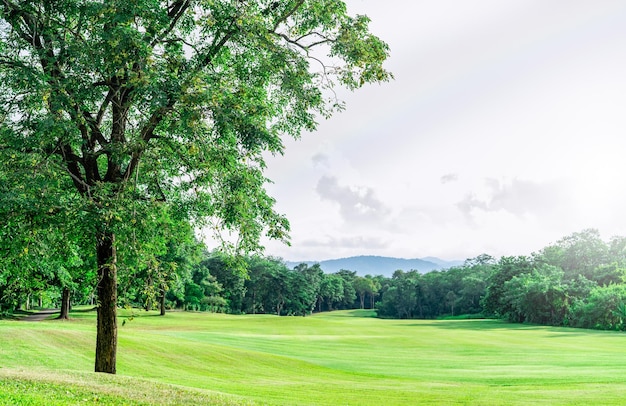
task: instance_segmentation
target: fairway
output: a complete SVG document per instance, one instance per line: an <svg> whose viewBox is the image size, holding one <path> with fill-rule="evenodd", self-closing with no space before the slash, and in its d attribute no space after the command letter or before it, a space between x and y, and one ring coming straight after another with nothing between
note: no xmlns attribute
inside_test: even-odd
<svg viewBox="0 0 626 406"><path fill-rule="evenodd" d="M94 374L95 312L74 312L70 322L51 320L39 322L0 321L0 404L37 404L45 400L47 404L190 404L364 405L441 404L624 404L626 400L626 336L620 333L509 324L495 320L384 320L373 318L369 311L344 311L319 314L308 317L281 317L266 315L237 316L218 314L173 312L159 318L155 313L137 312L135 318L127 319L125 310L119 320L118 376Z"/></svg>

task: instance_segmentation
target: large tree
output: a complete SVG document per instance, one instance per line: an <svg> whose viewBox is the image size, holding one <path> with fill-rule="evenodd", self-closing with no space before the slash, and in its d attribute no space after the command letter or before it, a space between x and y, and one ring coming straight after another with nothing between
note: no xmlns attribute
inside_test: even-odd
<svg viewBox="0 0 626 406"><path fill-rule="evenodd" d="M255 249L262 234L285 240L289 223L273 209L274 200L266 194L263 152L282 153L284 135L296 136L316 127L316 118L327 116L340 107L331 89L338 84L354 89L368 82L386 81L391 75L381 66L388 54L388 45L369 33L367 16L350 17L342 0L247 1L243 0L113 0L109 1L69 0L0 0L0 160L4 167L16 159L32 163L32 172L47 168L50 181L70 180L66 201L73 206L59 208L66 212L82 213L96 252L98 277L98 315L95 371L116 373L117 320L117 250L132 242L133 232L151 222L154 208L167 203L182 217L197 221L204 219L215 230L231 230L234 243L245 249ZM42 186L24 177L11 186L29 189ZM55 214L53 206L21 208Z"/></svg>

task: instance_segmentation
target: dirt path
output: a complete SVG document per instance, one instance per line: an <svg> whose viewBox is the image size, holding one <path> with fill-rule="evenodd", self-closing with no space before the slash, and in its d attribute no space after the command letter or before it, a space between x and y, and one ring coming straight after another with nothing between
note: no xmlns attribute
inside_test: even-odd
<svg viewBox="0 0 626 406"><path fill-rule="evenodd" d="M37 321L41 321L46 319L51 316L51 315L60 313L60 310L56 309L45 309L33 314L31 314L27 316L20 319L22 321L28 321L32 322Z"/></svg>

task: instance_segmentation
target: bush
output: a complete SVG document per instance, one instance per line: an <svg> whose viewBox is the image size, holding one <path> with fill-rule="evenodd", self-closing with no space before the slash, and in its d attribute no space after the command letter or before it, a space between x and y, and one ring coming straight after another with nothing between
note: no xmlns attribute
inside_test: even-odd
<svg viewBox="0 0 626 406"><path fill-rule="evenodd" d="M579 300L572 305L570 319L571 325L575 327L588 328L607 330L624 330L626 319L626 286L613 284L608 286L602 286L594 288L590 293L589 297L583 300Z"/></svg>

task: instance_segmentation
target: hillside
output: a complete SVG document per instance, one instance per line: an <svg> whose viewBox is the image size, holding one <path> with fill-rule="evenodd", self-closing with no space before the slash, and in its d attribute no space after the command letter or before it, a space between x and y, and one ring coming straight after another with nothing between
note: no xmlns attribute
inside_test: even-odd
<svg viewBox="0 0 626 406"><path fill-rule="evenodd" d="M409 271L414 270L424 273L434 270L449 268L454 266L461 265L464 261L447 261L433 257L409 259L378 256L355 256L345 258L324 260L322 261L286 261L286 265L291 269L301 263L306 263L310 266L318 262L325 273L334 273L342 269L356 271L358 275L383 275L389 277L397 270Z"/></svg>

